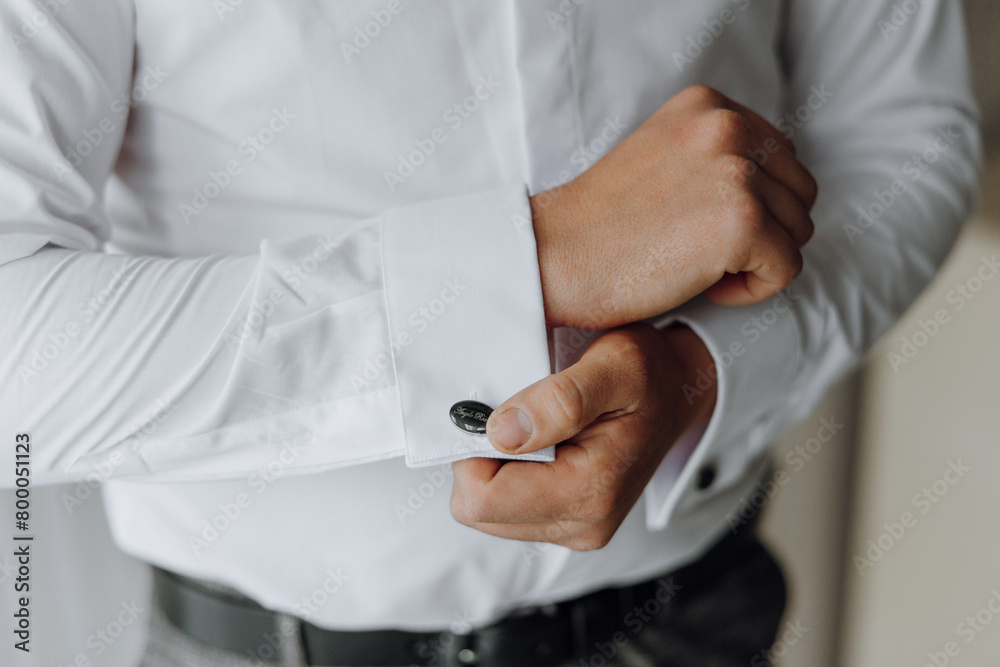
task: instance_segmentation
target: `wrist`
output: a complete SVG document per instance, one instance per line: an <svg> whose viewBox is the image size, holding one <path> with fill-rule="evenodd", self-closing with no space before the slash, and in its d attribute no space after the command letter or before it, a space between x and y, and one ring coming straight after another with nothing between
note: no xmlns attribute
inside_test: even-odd
<svg viewBox="0 0 1000 667"><path fill-rule="evenodd" d="M552 327L572 327L594 330L610 329L627 323L616 319L614 313L608 311L605 285L609 268L599 260L600 254L594 252L593 241L586 236L589 221L601 218L594 210L594 184L585 174L554 189L529 197L535 233L547 326Z"/></svg>
<svg viewBox="0 0 1000 667"><path fill-rule="evenodd" d="M566 243L560 236L558 227L560 199L564 199L564 191L560 187L529 197L537 251L546 324L549 329L568 325L568 280L564 273L563 263L557 251L561 243Z"/></svg>

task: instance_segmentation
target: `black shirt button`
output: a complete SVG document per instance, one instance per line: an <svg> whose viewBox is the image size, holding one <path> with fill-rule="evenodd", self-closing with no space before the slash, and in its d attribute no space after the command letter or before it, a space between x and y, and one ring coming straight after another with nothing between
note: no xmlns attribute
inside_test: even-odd
<svg viewBox="0 0 1000 667"><path fill-rule="evenodd" d="M457 427L467 432L477 434L484 434L486 430L486 422L494 409L478 401L466 400L454 404L450 410L450 418Z"/></svg>
<svg viewBox="0 0 1000 667"><path fill-rule="evenodd" d="M714 483L717 473L716 465L713 463L707 463L698 470L696 477L696 488L699 490L706 490Z"/></svg>

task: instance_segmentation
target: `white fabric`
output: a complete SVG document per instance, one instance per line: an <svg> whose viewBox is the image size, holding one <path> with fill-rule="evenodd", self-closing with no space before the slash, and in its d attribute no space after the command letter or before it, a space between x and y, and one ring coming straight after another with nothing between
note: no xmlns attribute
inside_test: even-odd
<svg viewBox="0 0 1000 667"><path fill-rule="evenodd" d="M122 549L166 568L231 584L265 604L333 628L439 628L488 621L509 609L654 575L690 559L724 528L726 515L751 488L768 443L811 409L829 386L885 331L932 277L972 206L979 147L958 2L929 0L903 21L888 0L550 2L233 2L122 0L36 4L28 0L0 0L0 82L0 305L6 317L0 332L0 431L32 433L35 484L93 475L105 479L111 529ZM680 90L695 83L710 85L777 121L820 181L816 236L806 249L806 270L784 297L750 308L721 308L696 300L655 322L685 321L705 339L720 367L719 402L710 424L670 454L608 548L588 553L495 539L455 524L448 511L450 459L497 453L449 423L447 406L472 396L493 405L550 371L527 194L548 189L579 174ZM580 338L561 330L551 364L560 369L580 351ZM695 488L697 471L710 462L719 471L708 489Z"/></svg>

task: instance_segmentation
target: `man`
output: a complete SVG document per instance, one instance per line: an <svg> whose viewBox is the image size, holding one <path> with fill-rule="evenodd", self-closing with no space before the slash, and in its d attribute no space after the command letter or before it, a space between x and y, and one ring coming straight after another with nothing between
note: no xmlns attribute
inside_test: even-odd
<svg viewBox="0 0 1000 667"><path fill-rule="evenodd" d="M104 479L110 524L121 548L158 566L159 604L146 664L248 664L263 659L295 664L764 664L784 602L781 575L750 529L730 533L724 518L755 483L771 440L808 410L913 300L943 259L972 204L979 147L957 3L931 0L900 14L882 0L678 3L258 3L122 0L52 5L40 22L28 0L3 0L5 47L0 133L4 239L0 270L4 311L3 431L31 434L35 484L99 473Z"/></svg>

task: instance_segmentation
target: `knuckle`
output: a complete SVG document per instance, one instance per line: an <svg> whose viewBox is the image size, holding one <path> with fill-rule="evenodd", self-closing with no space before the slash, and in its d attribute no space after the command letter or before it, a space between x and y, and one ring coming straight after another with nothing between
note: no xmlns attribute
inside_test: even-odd
<svg viewBox="0 0 1000 667"><path fill-rule="evenodd" d="M583 522L594 525L598 525L611 521L618 512L622 494L622 475L607 467L592 476L589 492L578 507L576 519Z"/></svg>
<svg viewBox="0 0 1000 667"><path fill-rule="evenodd" d="M546 398L544 402L545 408L551 418L565 428L571 428L581 423L584 417L585 407L585 399L583 391L578 382L565 373L551 376L552 387L550 391L546 393Z"/></svg>
<svg viewBox="0 0 1000 667"><path fill-rule="evenodd" d="M613 332L615 345L614 352L619 367L633 369L640 371L645 368L649 360L649 352L641 337L641 333L635 325L630 325Z"/></svg>
<svg viewBox="0 0 1000 667"><path fill-rule="evenodd" d="M469 525L477 523L492 522L492 507L487 497L477 494L473 494L475 495L463 497L462 508L466 521Z"/></svg>
<svg viewBox="0 0 1000 667"><path fill-rule="evenodd" d="M803 267L803 258L801 253L796 249L794 249L783 258L784 260L779 268L779 282L781 289L784 289L793 283L800 273Z"/></svg>
<svg viewBox="0 0 1000 667"><path fill-rule="evenodd" d="M726 109L718 109L709 114L709 132L712 139L726 149L734 149L742 147L745 142L749 128L749 123L743 116L736 112Z"/></svg>
<svg viewBox="0 0 1000 667"><path fill-rule="evenodd" d="M718 107L722 105L725 99L723 95L713 88L703 85L694 85L685 89L681 94L686 100L694 104L712 107Z"/></svg>
<svg viewBox="0 0 1000 667"><path fill-rule="evenodd" d="M806 243L815 235L815 224L811 218L807 222L807 231L805 239Z"/></svg>
<svg viewBox="0 0 1000 667"><path fill-rule="evenodd" d="M757 241L767 231L769 214L765 205L759 198L753 195L748 194L735 202L733 214L729 219L733 227L733 237L741 244Z"/></svg>
<svg viewBox="0 0 1000 667"><path fill-rule="evenodd" d="M802 264L802 257L798 250L792 250L782 249L779 256L774 265L770 267L774 276L778 289L784 289L793 283L801 270Z"/></svg>
<svg viewBox="0 0 1000 667"><path fill-rule="evenodd" d="M802 222L802 241L797 245L802 246L811 239L815 232L815 225L812 219L807 215Z"/></svg>
<svg viewBox="0 0 1000 667"><path fill-rule="evenodd" d="M819 186L817 181L813 175L807 171L806 175L805 192L808 206L812 207L815 203L818 197L819 191Z"/></svg>
<svg viewBox="0 0 1000 667"><path fill-rule="evenodd" d="M756 174L758 170L757 164L748 158L732 154L728 154L722 157L721 166L722 177L725 181L741 190L749 190L753 178Z"/></svg>
<svg viewBox="0 0 1000 667"><path fill-rule="evenodd" d="M745 195L738 198L725 220L724 236L727 240L726 250L720 254L725 263L726 271L733 273L744 270L751 258L753 249L761 244L762 237L766 235L768 223L767 210L755 196Z"/></svg>
<svg viewBox="0 0 1000 667"><path fill-rule="evenodd" d="M453 492L450 501L450 511L453 518L462 525L471 525L469 520L461 497L457 492Z"/></svg>
<svg viewBox="0 0 1000 667"><path fill-rule="evenodd" d="M591 527L579 535L567 546L576 551L591 551L603 548L609 543L614 534L615 530L605 525Z"/></svg>
<svg viewBox="0 0 1000 667"><path fill-rule="evenodd" d="M796 251L794 257L793 269L793 273L792 280L794 281L801 274L804 267L804 258L801 252Z"/></svg>
<svg viewBox="0 0 1000 667"><path fill-rule="evenodd" d="M605 491L596 495L589 503L588 520L599 524L607 521L614 515L617 510L617 504L615 494L610 492Z"/></svg>

